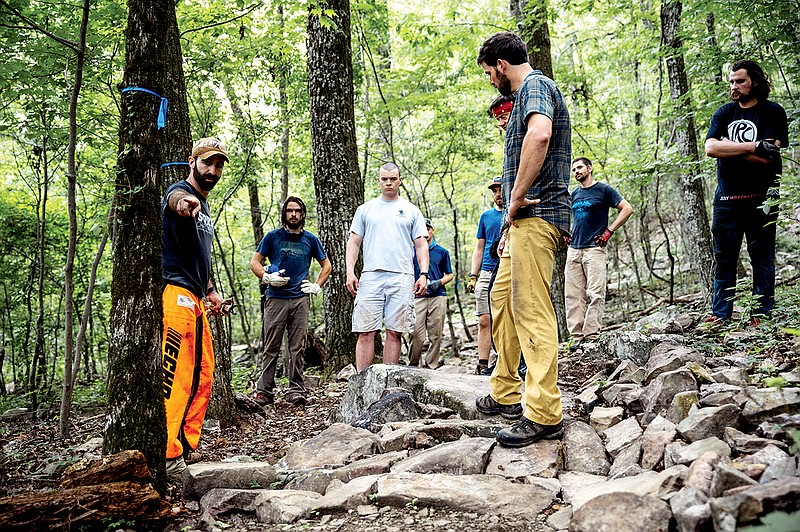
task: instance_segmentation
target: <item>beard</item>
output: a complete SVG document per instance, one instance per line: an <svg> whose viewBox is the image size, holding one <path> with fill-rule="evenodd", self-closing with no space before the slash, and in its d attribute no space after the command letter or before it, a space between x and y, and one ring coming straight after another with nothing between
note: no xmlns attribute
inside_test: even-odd
<svg viewBox="0 0 800 532"><path fill-rule="evenodd" d="M498 83L497 89L500 94L504 96L510 96L514 93L512 92L510 80L502 73L496 70L496 76Z"/></svg>
<svg viewBox="0 0 800 532"><path fill-rule="evenodd" d="M208 192L212 190L220 179L220 177L215 175L212 173L198 174L196 180L199 186L203 191Z"/></svg>
<svg viewBox="0 0 800 532"><path fill-rule="evenodd" d="M291 230L296 230L302 228L304 224L304 222L303 218L298 218L300 219L291 220L287 219L286 222L286 227Z"/></svg>
<svg viewBox="0 0 800 532"><path fill-rule="evenodd" d="M732 101L736 101L740 103L747 103L754 99L754 96L752 92L745 94L737 90L738 91L731 91L730 96Z"/></svg>

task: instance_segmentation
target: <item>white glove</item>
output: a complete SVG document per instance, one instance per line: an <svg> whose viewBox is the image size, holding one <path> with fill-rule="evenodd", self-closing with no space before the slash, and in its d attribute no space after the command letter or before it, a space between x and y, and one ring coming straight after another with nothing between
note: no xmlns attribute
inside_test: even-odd
<svg viewBox="0 0 800 532"><path fill-rule="evenodd" d="M268 284L275 287L279 287L283 286L287 284L290 278L288 277L284 277L281 275L282 271L278 271L280 272L265 273L261 280L262 284Z"/></svg>
<svg viewBox="0 0 800 532"><path fill-rule="evenodd" d="M308 280L302 280L300 289L303 293L312 295L316 295L321 292L321 288L318 284L312 283Z"/></svg>

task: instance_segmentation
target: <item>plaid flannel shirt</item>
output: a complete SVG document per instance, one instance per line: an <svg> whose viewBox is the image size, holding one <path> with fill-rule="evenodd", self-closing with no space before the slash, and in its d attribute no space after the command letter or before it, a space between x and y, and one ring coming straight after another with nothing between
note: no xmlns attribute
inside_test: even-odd
<svg viewBox="0 0 800 532"><path fill-rule="evenodd" d="M519 167L523 141L527 131L528 119L534 114L543 114L552 120L552 133L545 160L537 177L526 194L527 199L541 199L541 203L518 209L515 219L539 217L552 224L564 233L569 233L571 226L571 206L568 185L570 177L571 151L571 132L569 115L563 96L553 80L543 75L541 71L535 69L524 80L517 92L514 106L507 125L502 181L501 185L504 205L504 224L507 219L507 208Z"/></svg>

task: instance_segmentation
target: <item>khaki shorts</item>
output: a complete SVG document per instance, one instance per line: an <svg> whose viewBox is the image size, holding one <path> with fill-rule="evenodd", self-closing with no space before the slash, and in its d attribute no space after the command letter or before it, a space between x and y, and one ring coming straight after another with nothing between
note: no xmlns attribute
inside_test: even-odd
<svg viewBox="0 0 800 532"><path fill-rule="evenodd" d="M478 280L475 287L476 315L478 316L488 314L490 313L489 300L489 283L493 272L489 271L481 270Z"/></svg>
<svg viewBox="0 0 800 532"><path fill-rule="evenodd" d="M404 333L412 333L415 321L414 308L414 280L413 275L382 271L363 272L359 282L352 318L352 331L357 333L375 331L380 330L382 325L388 330Z"/></svg>

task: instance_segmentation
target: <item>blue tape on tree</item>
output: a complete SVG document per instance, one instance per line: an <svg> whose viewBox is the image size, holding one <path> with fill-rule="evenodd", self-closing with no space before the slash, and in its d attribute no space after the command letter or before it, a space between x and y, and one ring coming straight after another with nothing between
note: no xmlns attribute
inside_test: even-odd
<svg viewBox="0 0 800 532"><path fill-rule="evenodd" d="M189 165L189 163L185 161L180 161L182 162L171 162L163 163L160 167L162 168L170 166L181 165Z"/></svg>
<svg viewBox="0 0 800 532"><path fill-rule="evenodd" d="M168 99L151 90L140 87L127 87L122 89L122 93L132 91L145 92L161 99L157 121L158 130L163 129L166 123L166 119L168 106Z"/></svg>

